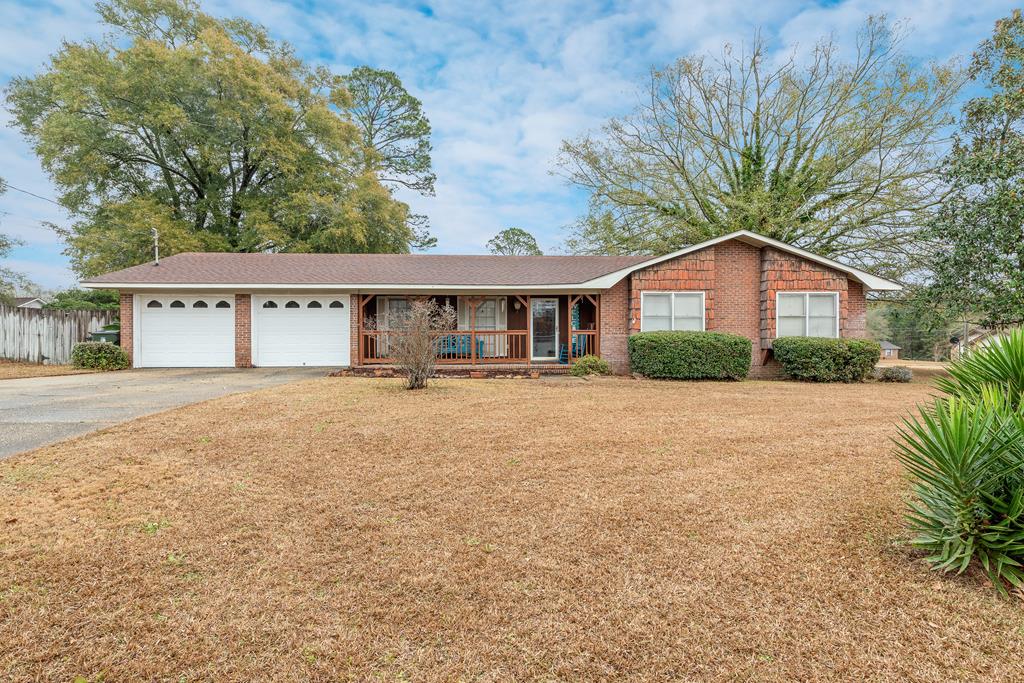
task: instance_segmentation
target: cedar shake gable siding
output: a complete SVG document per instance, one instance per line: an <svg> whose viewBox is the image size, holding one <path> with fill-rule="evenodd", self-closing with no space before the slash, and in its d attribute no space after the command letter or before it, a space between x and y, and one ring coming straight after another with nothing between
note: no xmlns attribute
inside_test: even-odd
<svg viewBox="0 0 1024 683"><path fill-rule="evenodd" d="M840 337L866 337L866 304L864 287L843 273L798 256L769 247L758 247L733 239L632 272L629 277L628 317L630 334L639 332L641 324L641 291L703 291L705 295L705 330L743 335L751 340L753 348L751 376L755 378L778 376L780 369L770 353L775 333L775 296L778 291L827 291L839 293L839 319ZM611 312L603 309L602 321ZM615 368L617 359L608 359Z"/></svg>

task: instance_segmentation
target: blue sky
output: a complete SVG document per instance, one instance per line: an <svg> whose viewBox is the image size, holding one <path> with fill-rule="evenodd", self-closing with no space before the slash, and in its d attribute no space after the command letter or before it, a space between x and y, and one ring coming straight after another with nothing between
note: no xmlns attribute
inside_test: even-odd
<svg viewBox="0 0 1024 683"><path fill-rule="evenodd" d="M343 72L360 63L395 70L410 91L421 99L434 128L434 164L438 178L436 198L404 197L417 212L428 214L442 253L480 253L497 230L515 225L533 232L546 251L556 251L566 235L566 227L584 210L585 196L550 174L560 141L598 127L606 118L628 112L648 69L689 53L718 53L725 42L742 43L758 28L780 54L811 45L828 33L849 46L867 15L885 13L910 25L906 51L923 60L966 55L991 32L995 19L1009 14L1015 3L992 0L851 0L839 1L659 0L579 2L557 0L494 2L332 2L320 0L208 0L203 9L218 16L243 16L264 24L276 38L292 43L302 58ZM38 72L63 40L76 41L103 34L91 2L70 0L0 1L0 80ZM45 221L66 225L69 218L54 204L11 190L0 197L0 230L25 242L4 265L20 270L46 289L74 284L58 236L40 224ZM3 110L0 131L0 176L15 186L52 199L57 195L24 140L9 125L10 115Z"/></svg>

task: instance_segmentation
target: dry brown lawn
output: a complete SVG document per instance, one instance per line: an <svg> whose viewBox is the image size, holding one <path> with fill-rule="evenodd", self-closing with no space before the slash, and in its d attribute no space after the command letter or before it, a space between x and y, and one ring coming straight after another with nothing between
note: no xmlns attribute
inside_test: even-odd
<svg viewBox="0 0 1024 683"><path fill-rule="evenodd" d="M1021 603L1002 600L975 575L952 579L931 573L905 543L900 511L906 486L889 451L894 420L930 394L927 384L826 386L778 382L680 383L616 380L441 380L425 392L406 393L395 379L326 378L217 400L157 415L0 462L0 670L15 680L196 681L200 680L431 681L810 681L819 680L1006 681L1024 678L1024 620Z"/></svg>
<svg viewBox="0 0 1024 683"><path fill-rule="evenodd" d="M75 369L67 365L47 365L0 360L0 380L11 379L90 373L96 371Z"/></svg>

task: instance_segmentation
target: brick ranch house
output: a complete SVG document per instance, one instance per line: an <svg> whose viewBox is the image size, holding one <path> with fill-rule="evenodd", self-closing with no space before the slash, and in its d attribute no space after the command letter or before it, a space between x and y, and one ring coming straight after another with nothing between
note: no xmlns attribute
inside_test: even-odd
<svg viewBox="0 0 1024 683"><path fill-rule="evenodd" d="M390 318L402 312L413 297L429 297L458 309L458 329L438 336L438 364L455 370L471 369L563 371L582 354L599 354L619 373L628 373L627 338L636 332L656 330L707 330L741 334L754 342L752 377L771 376L778 371L770 350L776 336L864 337L866 332L866 291L901 289L897 283L748 231L739 231L661 256L445 256L441 255L184 253L83 281L85 287L120 290L121 342L136 367L210 366L215 367L289 366L388 367L394 361L389 356Z"/></svg>

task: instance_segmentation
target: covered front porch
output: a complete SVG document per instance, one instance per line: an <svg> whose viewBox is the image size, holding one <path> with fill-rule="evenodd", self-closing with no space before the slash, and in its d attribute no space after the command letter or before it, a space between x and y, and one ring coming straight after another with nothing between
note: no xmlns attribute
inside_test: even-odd
<svg viewBox="0 0 1024 683"><path fill-rule="evenodd" d="M358 364L384 366L395 363L390 351L393 336L403 333L393 323L415 299L430 299L440 306L449 306L457 311L457 325L453 329L436 331L437 363L442 366L485 366L493 368L568 367L583 355L600 355L600 293L457 294L414 294L362 293L357 296Z"/></svg>

